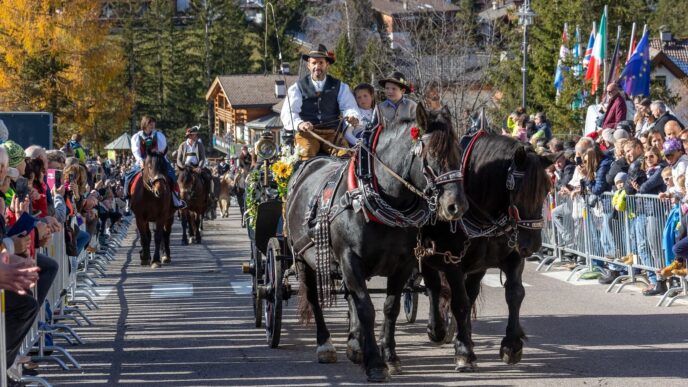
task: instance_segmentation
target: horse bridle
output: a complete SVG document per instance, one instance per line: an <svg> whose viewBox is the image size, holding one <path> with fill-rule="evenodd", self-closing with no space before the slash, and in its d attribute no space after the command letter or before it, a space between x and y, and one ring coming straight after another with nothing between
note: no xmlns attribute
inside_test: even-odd
<svg viewBox="0 0 688 387"><path fill-rule="evenodd" d="M426 187L422 190L418 188L410 182L398 174L384 163L369 147L362 142L359 143L362 149L366 150L382 167L386 171L393 177L404 185L410 191L425 201L428 207L429 213L423 224L436 214L440 191L442 186L451 183L463 182L463 174L461 168L458 170L451 170L439 175L428 165L426 153L423 152L425 145L424 138L432 134L424 134L418 141L416 146L412 150L414 158L417 155L421 160L421 167L423 175L426 181ZM412 168L413 160L409 168ZM415 226L423 226L421 224Z"/></svg>

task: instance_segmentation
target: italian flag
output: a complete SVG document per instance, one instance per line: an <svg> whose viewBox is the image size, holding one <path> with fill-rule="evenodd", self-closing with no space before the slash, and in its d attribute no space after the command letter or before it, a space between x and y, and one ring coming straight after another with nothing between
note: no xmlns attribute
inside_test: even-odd
<svg viewBox="0 0 688 387"><path fill-rule="evenodd" d="M592 80L591 93L594 95L600 83L600 79L602 78L601 69L602 64L605 58L606 48L606 40L607 20L606 13L603 13L601 19L597 35L596 35L591 57L587 69L585 80Z"/></svg>

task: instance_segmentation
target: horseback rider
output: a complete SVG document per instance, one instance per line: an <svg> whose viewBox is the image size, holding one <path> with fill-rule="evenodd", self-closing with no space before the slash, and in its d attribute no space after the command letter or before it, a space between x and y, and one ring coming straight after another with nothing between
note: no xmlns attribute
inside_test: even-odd
<svg viewBox="0 0 688 387"><path fill-rule="evenodd" d="M308 159L317 155L320 150L334 154L343 155L343 152L338 152L328 144L315 137L313 133L331 143L335 140L342 115L351 125L358 126L359 116L355 99L348 85L327 74L329 66L335 62L334 54L327 51L326 47L320 43L318 49L302 55L302 59L307 62L307 67L310 73L288 88L288 102L283 105L281 112L281 118L285 130L298 131L295 136L295 141L303 150L301 159ZM339 143L345 143L341 137Z"/></svg>
<svg viewBox="0 0 688 387"><path fill-rule="evenodd" d="M229 171L231 167L229 163L230 159L230 156L226 156L224 160L223 158L218 164L217 169L217 176L220 177L222 176Z"/></svg>
<svg viewBox="0 0 688 387"><path fill-rule="evenodd" d="M207 167L208 162L206 158L205 151L203 143L199 139L199 125L186 129L186 140L181 143L176 153L177 154L176 163L178 168L182 169L188 166L195 168L200 168L200 173L206 192L210 193L211 174Z"/></svg>
<svg viewBox="0 0 688 387"><path fill-rule="evenodd" d="M156 122L154 118L150 116L143 116L140 125L141 130L134 135L131 140L131 147L135 162L132 168L127 174L125 178L125 187L127 191L127 197L129 194L129 185L133 177L142 170L145 159L149 153L153 152L165 154L167 150L167 143L164 134L160 131L156 130ZM167 168L167 172L170 182L173 200L173 204L176 209L183 209L186 205L179 197L176 176L174 169L169 160L165 157Z"/></svg>

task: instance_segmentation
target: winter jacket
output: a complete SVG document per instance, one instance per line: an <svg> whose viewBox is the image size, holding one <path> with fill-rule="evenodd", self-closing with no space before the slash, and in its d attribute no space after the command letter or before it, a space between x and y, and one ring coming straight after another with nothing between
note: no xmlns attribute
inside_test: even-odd
<svg viewBox="0 0 688 387"><path fill-rule="evenodd" d="M636 194L636 191L631 184L632 181L637 181L638 185L642 185L647 179L646 173L642 170L643 158L644 157L640 157L632 162L630 166L629 166L627 179L624 187L628 195L632 195Z"/></svg>
<svg viewBox="0 0 688 387"><path fill-rule="evenodd" d="M612 205L615 210L619 212L624 212L626 209L626 195L627 197L625 190L621 189L615 192L612 199Z"/></svg>
<svg viewBox="0 0 688 387"><path fill-rule="evenodd" d="M572 188L569 185L569 184L574 174L576 166L570 161L566 161L566 163L562 171L556 171L557 179L555 187L558 192L562 187Z"/></svg>
<svg viewBox="0 0 688 387"><path fill-rule="evenodd" d="M614 184L614 180L617 174L621 172L628 172L629 167L628 163L625 158L619 158L621 159L614 160L606 177L607 183L613 186Z"/></svg>
<svg viewBox="0 0 688 387"><path fill-rule="evenodd" d="M646 172L647 180L640 185L638 192L641 194L658 194L666 190L666 186L661 175L661 172L665 165L661 164L653 168Z"/></svg>
<svg viewBox="0 0 688 387"><path fill-rule="evenodd" d="M683 124L678 118L671 114L667 112L658 118L654 125L654 129L661 132L662 133L664 133L664 128L667 123L671 121L676 121L679 125L682 130L686 128L684 126Z"/></svg>
<svg viewBox="0 0 688 387"><path fill-rule="evenodd" d="M602 128L609 128L614 129L619 122L626 120L627 109L625 101L623 97L619 94L617 94L609 105L603 121Z"/></svg>

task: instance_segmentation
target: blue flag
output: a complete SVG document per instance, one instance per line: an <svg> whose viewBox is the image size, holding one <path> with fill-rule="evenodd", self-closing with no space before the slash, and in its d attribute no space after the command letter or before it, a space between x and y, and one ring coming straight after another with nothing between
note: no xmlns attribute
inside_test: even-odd
<svg viewBox="0 0 688 387"><path fill-rule="evenodd" d="M649 96L650 92L650 72L651 62L649 52L649 33L647 30L643 35L621 75L619 81L620 84L628 95L633 97L637 95Z"/></svg>

